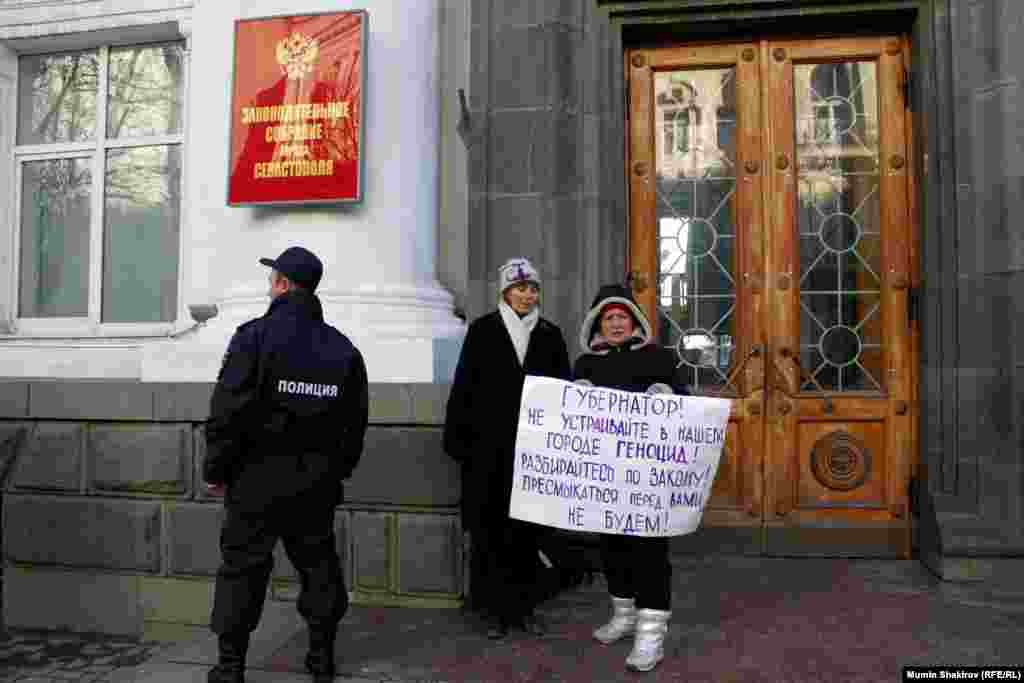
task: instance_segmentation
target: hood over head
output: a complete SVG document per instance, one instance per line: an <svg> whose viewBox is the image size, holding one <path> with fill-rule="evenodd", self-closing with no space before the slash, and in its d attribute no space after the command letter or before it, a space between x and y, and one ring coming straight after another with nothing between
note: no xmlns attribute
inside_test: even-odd
<svg viewBox="0 0 1024 683"><path fill-rule="evenodd" d="M632 292L627 286L619 284L609 284L601 287L582 323L579 337L581 348L584 353L608 354L610 347L600 336L599 320L604 308L610 304L618 304L630 312L636 325L633 338L629 343L633 350L651 343L653 339L653 329L649 321L633 298Z"/></svg>

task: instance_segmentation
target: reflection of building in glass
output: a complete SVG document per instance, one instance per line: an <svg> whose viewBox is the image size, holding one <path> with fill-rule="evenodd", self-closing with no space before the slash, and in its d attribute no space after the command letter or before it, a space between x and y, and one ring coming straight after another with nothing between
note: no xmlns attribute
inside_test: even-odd
<svg viewBox="0 0 1024 683"><path fill-rule="evenodd" d="M657 187L657 218L659 229L659 276L660 342L677 347L695 385L720 385L724 380L723 370L728 366L731 346L735 300L733 253L736 233L732 204L735 188L734 160L735 96L734 70L730 69L696 69L655 75Z"/></svg>
<svg viewBox="0 0 1024 683"><path fill-rule="evenodd" d="M878 116L876 66L874 62L839 62L814 65L797 65L794 69L797 160L799 179L798 212L801 266L801 364L810 377L802 383L805 390L878 390L882 388L880 318L880 274L878 180Z"/></svg>

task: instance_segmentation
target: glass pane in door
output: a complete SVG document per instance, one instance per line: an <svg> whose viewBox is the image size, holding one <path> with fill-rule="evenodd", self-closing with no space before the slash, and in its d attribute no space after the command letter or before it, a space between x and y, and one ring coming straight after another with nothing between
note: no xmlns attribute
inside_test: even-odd
<svg viewBox="0 0 1024 683"><path fill-rule="evenodd" d="M691 69L656 73L654 78L655 112L656 210L658 242L658 287L659 343L675 347L689 383L696 389L721 387L725 382L735 336L735 265L736 230L733 205L736 187L736 102L735 69L731 68Z"/></svg>
<svg viewBox="0 0 1024 683"><path fill-rule="evenodd" d="M798 64L794 68L796 139L799 178L797 207L800 253L800 359L804 372L801 391L884 391L881 292L879 125L877 66L873 61Z"/></svg>

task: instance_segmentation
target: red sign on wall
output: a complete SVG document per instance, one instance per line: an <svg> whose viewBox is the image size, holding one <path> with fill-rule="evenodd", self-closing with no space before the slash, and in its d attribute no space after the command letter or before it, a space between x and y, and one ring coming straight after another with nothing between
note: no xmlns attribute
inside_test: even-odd
<svg viewBox="0 0 1024 683"><path fill-rule="evenodd" d="M362 171L363 149L362 118L368 14L363 10L242 20L236 21L229 166L228 205L296 203L354 202L362 200Z"/></svg>

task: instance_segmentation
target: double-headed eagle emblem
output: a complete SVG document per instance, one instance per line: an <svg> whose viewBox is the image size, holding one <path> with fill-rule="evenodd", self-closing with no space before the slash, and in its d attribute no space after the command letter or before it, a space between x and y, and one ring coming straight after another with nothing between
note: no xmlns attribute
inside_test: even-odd
<svg viewBox="0 0 1024 683"><path fill-rule="evenodd" d="M301 33L295 32L278 42L276 49L276 57L283 71L289 79L299 79L312 72L314 63L319 53L318 40L310 38Z"/></svg>

